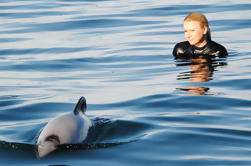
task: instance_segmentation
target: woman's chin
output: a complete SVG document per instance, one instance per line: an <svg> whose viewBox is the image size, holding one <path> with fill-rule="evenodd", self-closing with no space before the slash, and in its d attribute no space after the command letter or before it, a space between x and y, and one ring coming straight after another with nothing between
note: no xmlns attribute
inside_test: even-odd
<svg viewBox="0 0 251 166"><path fill-rule="evenodd" d="M195 45L196 43L189 41L190 46L191 45Z"/></svg>

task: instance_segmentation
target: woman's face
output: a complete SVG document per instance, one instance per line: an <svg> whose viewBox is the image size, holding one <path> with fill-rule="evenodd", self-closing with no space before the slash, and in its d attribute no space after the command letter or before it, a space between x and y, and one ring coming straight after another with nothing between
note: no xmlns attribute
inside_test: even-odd
<svg viewBox="0 0 251 166"><path fill-rule="evenodd" d="M202 28L199 23L198 21L184 21L184 30L185 36L187 40L190 44L198 47L202 47L207 43L206 38L207 28L206 26Z"/></svg>

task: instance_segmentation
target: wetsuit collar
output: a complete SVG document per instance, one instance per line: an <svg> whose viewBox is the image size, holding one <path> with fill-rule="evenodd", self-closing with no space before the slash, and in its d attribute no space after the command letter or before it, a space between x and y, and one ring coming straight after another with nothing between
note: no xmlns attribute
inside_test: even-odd
<svg viewBox="0 0 251 166"><path fill-rule="evenodd" d="M202 47L197 47L193 45L190 46L189 51L191 55L195 55L194 50L196 50L200 51L206 48L208 44L208 42Z"/></svg>
<svg viewBox="0 0 251 166"><path fill-rule="evenodd" d="M207 42L203 47L197 47L193 45L191 47L194 49L198 50L202 50L206 48L208 44Z"/></svg>

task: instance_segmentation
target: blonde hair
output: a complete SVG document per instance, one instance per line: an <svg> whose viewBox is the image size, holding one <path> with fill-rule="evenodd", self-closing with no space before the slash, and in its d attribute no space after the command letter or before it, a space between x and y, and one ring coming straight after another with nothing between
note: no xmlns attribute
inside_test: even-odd
<svg viewBox="0 0 251 166"><path fill-rule="evenodd" d="M209 27L207 18L202 14L200 13L190 13L189 15L185 17L184 21L195 21L199 22L199 23L203 29L206 25L207 29L207 34L206 34L208 42L209 41L211 41L211 34L210 29Z"/></svg>

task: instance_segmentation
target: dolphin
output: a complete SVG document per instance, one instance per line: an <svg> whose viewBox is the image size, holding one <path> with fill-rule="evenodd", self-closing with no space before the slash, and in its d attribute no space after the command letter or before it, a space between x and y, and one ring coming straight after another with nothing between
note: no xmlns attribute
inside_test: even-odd
<svg viewBox="0 0 251 166"><path fill-rule="evenodd" d="M67 113L57 117L54 119L50 120L47 124L43 129L40 134L37 141L37 154L38 158L40 158L44 157L54 151L58 148L58 145L67 144L76 144L84 142L87 138L89 129L92 127L92 123L85 114L86 110L86 99L83 97L81 97L76 105L74 110L72 111L74 112Z"/></svg>

